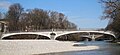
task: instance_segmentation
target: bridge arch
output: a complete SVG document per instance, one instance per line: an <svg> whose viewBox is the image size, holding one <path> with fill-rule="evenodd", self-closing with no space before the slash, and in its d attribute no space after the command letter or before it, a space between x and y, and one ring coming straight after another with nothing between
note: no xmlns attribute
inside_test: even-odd
<svg viewBox="0 0 120 55"><path fill-rule="evenodd" d="M113 36L115 38L117 37L113 34L109 32L101 31L68 31L70 32L66 32L61 34L56 35L54 39L55 39L60 36L69 34L78 33L99 33L109 35Z"/></svg>
<svg viewBox="0 0 120 55"><path fill-rule="evenodd" d="M37 32L21 32L19 33L13 33L3 34L1 39L6 38L12 36L14 36L19 35L17 36L22 35L36 35L36 37L39 36L37 37L42 36L50 39L51 38L47 35Z"/></svg>

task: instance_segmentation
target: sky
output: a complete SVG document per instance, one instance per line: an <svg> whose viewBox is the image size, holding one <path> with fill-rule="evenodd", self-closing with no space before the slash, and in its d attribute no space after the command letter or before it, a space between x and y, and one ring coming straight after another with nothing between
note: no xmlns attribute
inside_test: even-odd
<svg viewBox="0 0 120 55"><path fill-rule="evenodd" d="M76 24L78 28L105 28L107 26L108 22L108 20L101 20L101 16L103 15L104 8L103 10L101 3L100 5L99 0L0 0L0 12L7 12L9 6L14 3L20 3L25 10L28 9L41 8L39 9L50 10L55 11L65 14L68 18L69 21L74 23Z"/></svg>

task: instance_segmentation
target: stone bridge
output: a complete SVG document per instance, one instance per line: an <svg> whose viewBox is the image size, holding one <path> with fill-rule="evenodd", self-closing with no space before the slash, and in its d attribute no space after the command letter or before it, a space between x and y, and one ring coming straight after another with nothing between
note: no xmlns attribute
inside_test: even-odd
<svg viewBox="0 0 120 55"><path fill-rule="evenodd" d="M51 31L44 31L30 32L22 32L8 33L4 33L1 38L2 40L2 38L14 35L23 34L34 34L48 37L51 39L55 40L57 37L69 34L80 33L89 33L85 36L83 37L86 37L94 39L99 37L105 34L108 35L113 36L115 39L116 37L112 32L108 31L100 31L92 30L94 31L90 30L87 31L86 29L85 31L81 30L69 31L65 31L61 30L63 31L58 30L60 31L56 30L58 31L53 30ZM99 33L101 35L96 34L94 33ZM97 37L96 38L96 36L97 36Z"/></svg>

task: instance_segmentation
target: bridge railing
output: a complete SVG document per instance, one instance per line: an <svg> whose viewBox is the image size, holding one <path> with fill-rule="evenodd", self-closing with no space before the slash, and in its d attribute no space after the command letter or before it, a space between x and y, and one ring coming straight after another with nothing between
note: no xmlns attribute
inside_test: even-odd
<svg viewBox="0 0 120 55"><path fill-rule="evenodd" d="M31 30L27 31L29 30L25 31L27 30L19 31L7 31L3 33L14 33L25 32L49 32L53 30L51 29L42 29L40 30Z"/></svg>
<svg viewBox="0 0 120 55"><path fill-rule="evenodd" d="M40 30L29 30L17 31L7 31L4 33L9 33L22 32L46 32L59 31L78 31L75 29L42 29Z"/></svg>
<svg viewBox="0 0 120 55"><path fill-rule="evenodd" d="M102 28L79 28L79 30L84 31L104 31L104 29Z"/></svg>
<svg viewBox="0 0 120 55"><path fill-rule="evenodd" d="M99 27L99 29L87 28L82 28L78 29L47 29L35 30L31 30L27 31L29 30L25 31L26 30L22 31L7 31L3 33L14 33L18 32L16 33L21 32L46 32L59 31L101 31ZM111 32L111 31L110 30L110 32Z"/></svg>

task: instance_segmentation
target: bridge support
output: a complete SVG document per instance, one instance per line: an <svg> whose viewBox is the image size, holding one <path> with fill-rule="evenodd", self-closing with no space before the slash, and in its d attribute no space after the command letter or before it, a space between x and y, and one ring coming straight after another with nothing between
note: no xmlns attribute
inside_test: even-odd
<svg viewBox="0 0 120 55"><path fill-rule="evenodd" d="M51 40L55 40L55 38L56 34L52 32L51 34L50 32L50 38Z"/></svg>
<svg viewBox="0 0 120 55"><path fill-rule="evenodd" d="M86 37L85 41L88 42L89 41Z"/></svg>
<svg viewBox="0 0 120 55"><path fill-rule="evenodd" d="M92 34L89 32L88 31L88 36L91 37L92 41L95 41L95 34L90 35Z"/></svg>
<svg viewBox="0 0 120 55"><path fill-rule="evenodd" d="M91 36L93 42L94 40L95 42L95 34L92 34L92 38Z"/></svg>
<svg viewBox="0 0 120 55"><path fill-rule="evenodd" d="M49 36L52 38L49 39L54 40L54 35Z"/></svg>

